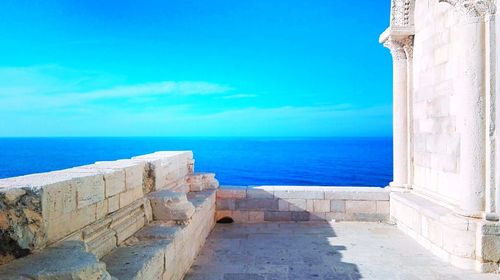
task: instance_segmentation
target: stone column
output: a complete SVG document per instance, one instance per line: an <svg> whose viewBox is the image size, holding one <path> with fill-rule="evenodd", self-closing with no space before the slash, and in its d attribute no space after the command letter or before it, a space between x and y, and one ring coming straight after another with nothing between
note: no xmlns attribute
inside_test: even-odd
<svg viewBox="0 0 500 280"><path fill-rule="evenodd" d="M390 37L384 42L384 46L388 48L391 52L393 60L393 180L390 184L391 187L398 187L402 188L406 186L408 182L408 120L407 101L408 88L407 84L408 80L408 70L407 57L404 49L404 45L402 41Z"/></svg>
<svg viewBox="0 0 500 280"><path fill-rule="evenodd" d="M447 2L455 7L460 17L460 24L457 28L456 46L460 46L456 52L458 64L456 68L456 81L455 94L460 97L460 113L457 119L457 127L460 133L460 178L457 191L461 194L460 204L457 210L459 214L472 217L480 217L485 210L485 194L486 176L485 159L486 153L485 98L486 83L485 68L486 63L485 50L486 46L485 37L485 17L494 13L495 9L493 2L486 0L440 0L440 2Z"/></svg>
<svg viewBox="0 0 500 280"><path fill-rule="evenodd" d="M413 145L413 87L413 54L414 36L412 35L403 40L403 46L407 59L407 127L407 133L408 137L407 146L407 167L408 171L407 178L407 188L411 189L414 183L413 160L414 156Z"/></svg>

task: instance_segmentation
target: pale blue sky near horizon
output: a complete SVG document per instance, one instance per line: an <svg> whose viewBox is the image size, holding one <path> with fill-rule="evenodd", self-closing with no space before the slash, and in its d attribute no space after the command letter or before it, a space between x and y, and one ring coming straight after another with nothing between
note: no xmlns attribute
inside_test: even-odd
<svg viewBox="0 0 500 280"><path fill-rule="evenodd" d="M353 137L392 136L392 67L389 51L378 43L378 36L389 24L390 1L271 0L238 1L222 0L202 1L118 0L56 1L2 0L0 4L0 120L0 137L19 136L23 137L82 136L157 136L290 137Z"/></svg>

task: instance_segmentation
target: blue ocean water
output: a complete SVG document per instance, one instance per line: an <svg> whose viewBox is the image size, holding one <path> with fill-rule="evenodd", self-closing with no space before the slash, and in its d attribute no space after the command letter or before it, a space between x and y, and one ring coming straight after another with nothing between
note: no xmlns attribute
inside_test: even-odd
<svg viewBox="0 0 500 280"><path fill-rule="evenodd" d="M0 138L0 178L16 176L61 169L92 163L96 161L121 159L162 150L193 150L196 161L194 168L198 171L215 172L222 185L321 185L386 186L392 178L392 138L386 138Z"/></svg>

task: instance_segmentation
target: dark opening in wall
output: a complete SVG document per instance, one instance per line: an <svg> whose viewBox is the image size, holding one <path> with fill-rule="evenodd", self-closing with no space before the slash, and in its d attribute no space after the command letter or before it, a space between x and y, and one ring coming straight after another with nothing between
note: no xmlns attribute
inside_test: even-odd
<svg viewBox="0 0 500 280"><path fill-rule="evenodd" d="M224 217L222 218L218 220L217 219L217 223L222 224L230 224L234 222L233 218L229 217Z"/></svg>

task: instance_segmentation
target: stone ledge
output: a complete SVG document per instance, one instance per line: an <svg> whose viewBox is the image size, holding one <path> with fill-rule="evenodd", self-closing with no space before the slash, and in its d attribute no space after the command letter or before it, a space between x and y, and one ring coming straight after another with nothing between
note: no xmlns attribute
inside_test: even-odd
<svg viewBox="0 0 500 280"><path fill-rule="evenodd" d="M390 216L396 222L399 228L437 256L446 261L458 267L465 269L473 269L480 272L498 272L500 261L500 247L496 245L500 243L500 224L488 222L478 219L469 218L457 215L452 210L442 206L413 193L399 193L393 192L391 195Z"/></svg>
<svg viewBox="0 0 500 280"><path fill-rule="evenodd" d="M92 279L111 280L111 276L107 273L105 264L99 261L96 256L85 251L85 246L83 242L75 241L67 241L52 247L48 248L42 252L33 254L29 256L0 267L0 278L7 280L32 279Z"/></svg>
<svg viewBox="0 0 500 280"><path fill-rule="evenodd" d="M111 276L121 279L182 279L185 273L190 267L214 225L215 205L215 190L188 193L188 199L195 207L195 212L189 225L177 225L173 222L166 222L156 221L144 227L131 237L124 244L107 255L103 259Z"/></svg>

